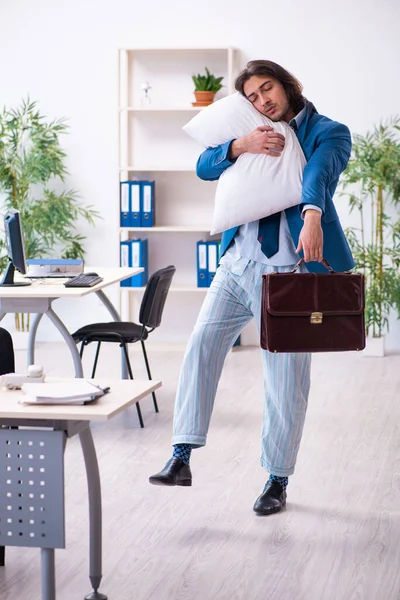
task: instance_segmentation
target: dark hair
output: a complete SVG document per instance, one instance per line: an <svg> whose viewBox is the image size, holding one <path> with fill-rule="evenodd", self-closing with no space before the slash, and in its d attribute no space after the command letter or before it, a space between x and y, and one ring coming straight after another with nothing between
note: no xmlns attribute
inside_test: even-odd
<svg viewBox="0 0 400 600"><path fill-rule="evenodd" d="M244 89L244 84L253 76L269 76L273 77L281 83L286 93L289 104L293 111L297 113L305 106L305 99L302 93L303 87L298 79L285 69L276 63L266 60L254 60L248 62L246 68L240 72L235 82L235 89L245 96Z"/></svg>

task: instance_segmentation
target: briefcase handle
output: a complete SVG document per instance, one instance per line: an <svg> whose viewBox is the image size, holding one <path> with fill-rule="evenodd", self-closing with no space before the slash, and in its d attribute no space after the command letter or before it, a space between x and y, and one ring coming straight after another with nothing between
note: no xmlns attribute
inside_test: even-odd
<svg viewBox="0 0 400 600"><path fill-rule="evenodd" d="M325 259L322 259L321 263L332 273L334 273L336 272ZM296 272L301 265L305 262L305 258L301 258L290 273L292 273Z"/></svg>

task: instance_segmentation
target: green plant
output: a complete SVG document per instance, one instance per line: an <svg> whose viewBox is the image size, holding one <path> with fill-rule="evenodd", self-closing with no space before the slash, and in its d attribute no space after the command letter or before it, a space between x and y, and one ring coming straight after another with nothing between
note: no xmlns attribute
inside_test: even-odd
<svg viewBox="0 0 400 600"><path fill-rule="evenodd" d="M215 76L210 73L207 67L205 67L206 75L193 75L192 79L195 86L195 91L210 91L215 93L219 91L223 87L221 83L223 79L223 77L216 78Z"/></svg>
<svg viewBox="0 0 400 600"><path fill-rule="evenodd" d="M360 227L353 227L346 230L356 263L356 267L364 273L366 280L366 331L374 337L380 337L388 328L388 320L390 309L395 308L400 319L400 145L399 140L400 118L396 117L385 123L381 123L365 136L354 135L352 156L342 179L342 189L352 186L357 189L341 193L349 198L350 212L356 209L359 213Z"/></svg>
<svg viewBox="0 0 400 600"><path fill-rule="evenodd" d="M64 258L76 258L84 256L84 236L76 232L76 220L82 216L92 225L99 214L96 210L81 203L75 190L60 191L60 181L64 182L67 171L64 163L66 156L59 142L59 136L68 130L64 118L47 122L37 109L36 102L30 102L29 98L16 109L4 108L0 115L0 191L4 197L3 212L12 207L20 211L22 221L26 254L27 258L35 258L52 255L60 256ZM0 242L0 269L4 271L7 262L4 237Z"/></svg>

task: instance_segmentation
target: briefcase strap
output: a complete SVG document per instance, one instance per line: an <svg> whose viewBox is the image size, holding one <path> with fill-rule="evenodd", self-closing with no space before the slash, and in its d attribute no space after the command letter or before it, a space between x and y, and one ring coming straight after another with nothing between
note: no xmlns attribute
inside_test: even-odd
<svg viewBox="0 0 400 600"><path fill-rule="evenodd" d="M301 265L305 262L305 258L301 258L290 273L292 273L296 272ZM334 273L336 272L325 259L322 259L321 263L331 272Z"/></svg>

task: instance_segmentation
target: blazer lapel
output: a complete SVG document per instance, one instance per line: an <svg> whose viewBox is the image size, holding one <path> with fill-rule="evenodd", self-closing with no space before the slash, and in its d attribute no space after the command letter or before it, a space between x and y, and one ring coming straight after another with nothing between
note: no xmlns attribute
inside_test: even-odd
<svg viewBox="0 0 400 600"><path fill-rule="evenodd" d="M300 144L306 156L307 161L310 158L307 156L307 152L303 145L307 131L309 122L312 116L318 112L315 107L311 102L307 101L306 114L297 132L297 136Z"/></svg>

